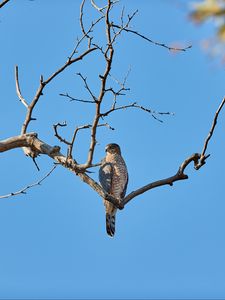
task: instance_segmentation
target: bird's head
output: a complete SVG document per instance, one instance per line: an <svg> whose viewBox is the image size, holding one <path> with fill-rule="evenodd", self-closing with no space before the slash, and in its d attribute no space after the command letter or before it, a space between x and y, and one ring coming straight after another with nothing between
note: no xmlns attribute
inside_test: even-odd
<svg viewBox="0 0 225 300"><path fill-rule="evenodd" d="M115 143L110 143L112 144L108 144L105 148L106 153L115 154L121 154L121 151L119 145Z"/></svg>

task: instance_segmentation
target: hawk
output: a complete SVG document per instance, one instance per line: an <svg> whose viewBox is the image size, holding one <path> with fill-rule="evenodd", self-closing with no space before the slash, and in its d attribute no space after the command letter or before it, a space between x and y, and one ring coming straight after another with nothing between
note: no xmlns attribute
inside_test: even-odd
<svg viewBox="0 0 225 300"><path fill-rule="evenodd" d="M128 181L128 174L126 165L124 160L121 155L121 151L119 145L114 143L112 143L107 145L105 149L106 155L104 159L102 160L101 165L99 172L99 180L104 190L111 195L120 201L120 200L124 198L126 192ZM117 209L115 205L105 199L103 199L106 211L106 230L109 236L113 237L115 233L115 217Z"/></svg>

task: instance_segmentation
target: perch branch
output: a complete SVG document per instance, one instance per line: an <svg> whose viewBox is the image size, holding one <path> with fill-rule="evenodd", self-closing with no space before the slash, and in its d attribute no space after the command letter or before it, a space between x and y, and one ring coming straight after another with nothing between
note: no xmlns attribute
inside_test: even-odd
<svg viewBox="0 0 225 300"><path fill-rule="evenodd" d="M28 133L19 136L15 136L0 142L0 152L4 152L16 148L25 147L29 147L40 154L44 154L55 160L56 163L61 165L71 171L77 175L94 190L102 197L106 199L111 202L121 210L122 207L118 200L106 193L101 186L85 173L86 171L85 167L76 163L76 161L65 156L60 152L60 146L51 146L44 142L39 139L38 138L36 133ZM16 195L20 193L24 193L27 187L17 192L8 194L8 197ZM92 167L99 165L100 164L94 165Z"/></svg>
<svg viewBox="0 0 225 300"><path fill-rule="evenodd" d="M225 97L221 103L215 114L213 121L212 126L206 139L204 144L202 154L196 153L187 158L180 166L176 174L170 177L160 180L155 181L144 186L130 193L125 197L118 203L118 200L106 193L101 186L85 173L88 167L92 167L95 165L80 165L76 163L73 159L69 159L60 153L60 147L56 146L53 147L43 142L37 138L37 134L35 133L24 134L20 136L10 138L6 140L0 142L0 152L8 151L8 150L20 147L29 147L39 154L46 154L60 164L73 172L77 175L86 183L92 188L102 197L112 203L121 210L124 206L134 198L142 194L151 189L165 185L169 185L172 186L174 182L181 180L189 179L188 177L184 172L187 166L192 162L194 163L194 167L198 170L200 168L204 165L206 159L209 155L205 156L208 144L213 135L219 114L225 102ZM73 140L74 140L78 130L79 129L75 130ZM88 128L92 125L86 125L82 128ZM204 163L201 162L202 156L204 157ZM107 124L102 124L102 126L106 125Z"/></svg>
<svg viewBox="0 0 225 300"><path fill-rule="evenodd" d="M125 197L122 201L122 205L124 205L124 206L135 197L151 189L165 185L169 185L172 186L175 181L183 180L188 179L188 176L185 174L184 173L185 168L193 161L195 166L200 156L200 154L196 153L191 156L184 161L179 168L176 174L170 177L160 180L153 182L142 187L132 192Z"/></svg>
<svg viewBox="0 0 225 300"><path fill-rule="evenodd" d="M165 185L169 185L172 186L175 181L181 180L188 179L188 177L184 172L186 167L193 161L194 165L194 168L197 170L201 168L205 163L205 161L209 156L210 155L205 155L207 148L209 142L213 135L219 114L225 102L225 98L224 97L216 112L214 116L214 117L211 128L205 140L202 152L201 154L197 153L194 154L187 158L180 166L177 172L174 176L169 177L165 179L159 180L146 185L134 191L129 194L123 199L122 200L122 204L120 205L125 205L131 200L135 197L151 189L161 186Z"/></svg>

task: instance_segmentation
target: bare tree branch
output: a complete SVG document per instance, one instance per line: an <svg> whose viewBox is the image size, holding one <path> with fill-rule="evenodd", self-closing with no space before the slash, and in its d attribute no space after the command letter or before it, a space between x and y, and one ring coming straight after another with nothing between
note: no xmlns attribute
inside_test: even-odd
<svg viewBox="0 0 225 300"><path fill-rule="evenodd" d="M44 87L49 83L58 75L64 71L67 67L76 62L81 60L87 55L98 48L94 47L83 52L82 54L75 58L68 59L64 65L51 75L44 81L43 76L40 77L40 83L35 95L32 101L28 107L26 117L22 127L21 134L22 134L26 133L28 125L32 119L32 113L34 108L43 92Z"/></svg>
<svg viewBox="0 0 225 300"><path fill-rule="evenodd" d="M205 155L208 145L209 142L212 137L212 136L214 132L215 127L217 123L217 119L222 108L223 108L225 101L225 97L224 97L215 114L212 124L211 128L206 139L205 140L204 145L202 150L200 159L198 165L197 164L195 168L198 169L203 165L205 164L205 160L211 155Z"/></svg>
<svg viewBox="0 0 225 300"><path fill-rule="evenodd" d="M187 46L182 48L169 46L164 43L158 42L155 41L147 37L142 34L138 33L138 32L128 28L123 27L123 31L125 31L134 34L151 43L157 46L160 46L165 48L171 51L182 51L184 52L193 47L192 46L192 45ZM111 25L115 28L121 29L122 27L118 25L114 24Z"/></svg>
<svg viewBox="0 0 225 300"><path fill-rule="evenodd" d="M66 94L62 93L61 93L58 95L69 98L71 102L72 101L75 101L85 103L95 103L95 101L89 100L87 100L75 98L71 96L67 93Z"/></svg>
<svg viewBox="0 0 225 300"><path fill-rule="evenodd" d="M93 30L97 23L98 24L104 17L104 15L100 17L96 20L92 22L88 30L85 30L83 22L83 13L84 5L86 1L87 0L83 0L80 7L80 24L81 30L83 34L83 36L79 39L78 39L77 43L72 52L70 56L69 57L70 60L76 52L77 53L79 47L85 38L89 39L88 40L88 49L90 49L91 45L92 37L89 35Z"/></svg>
<svg viewBox="0 0 225 300"><path fill-rule="evenodd" d="M164 122L163 121L159 119L155 116L156 114L161 115L174 115L174 113L170 112L159 112L149 109L137 104L136 102L132 103L127 105L121 106L116 107L114 106L109 110L103 113L101 113L101 117L103 117L107 116L113 112L120 110L125 110L130 108L134 108L139 109L151 114L152 117L160 122Z"/></svg>
<svg viewBox="0 0 225 300"><path fill-rule="evenodd" d="M15 66L15 74L16 90L17 94L19 99L26 108L28 108L28 104L24 98L23 97L21 93L20 88L18 74L18 66Z"/></svg>
<svg viewBox="0 0 225 300"><path fill-rule="evenodd" d="M18 136L12 137L6 140L0 142L0 152L4 152L15 148L26 147L30 147L34 151L40 154L44 154L52 158L56 162L74 173L78 176L93 189L102 197L108 200L121 209L122 207L118 200L106 193L101 186L85 173L87 168L83 165L78 165L75 160L69 158L63 155L60 151L60 146L51 146L44 142L38 139L36 133L29 133ZM94 168L97 165L93 165ZM12 196L12 193L8 195ZM93 166L88 166L91 167ZM20 192L21 194L21 189Z"/></svg>
<svg viewBox="0 0 225 300"><path fill-rule="evenodd" d="M0 4L0 8L1 8L11 0L3 0Z"/></svg>
<svg viewBox="0 0 225 300"><path fill-rule="evenodd" d="M85 171L85 169L77 164L75 160L72 159L68 160L66 156L63 155L60 151L60 147L58 146L51 146L48 144L44 142L39 139L37 133L28 133L12 137L2 141L0 141L0 153L3 152L8 151L11 149L23 147L30 148L31 150L32 151L38 155L43 154L48 156L63 166L76 173L83 172Z"/></svg>
<svg viewBox="0 0 225 300"><path fill-rule="evenodd" d="M80 77L81 77L82 81L83 80L85 87L93 99L93 103L96 103L97 99L96 97L89 86L87 82L87 78L85 77L80 73L80 72L76 74Z"/></svg>
<svg viewBox="0 0 225 300"><path fill-rule="evenodd" d="M88 129L92 127L92 125L90 124L88 124L76 127L73 134L71 142L67 140L60 135L59 136L58 129L56 128L61 127L66 127L67 125L67 123L65 122L61 123L58 123L53 125L54 130L55 134L55 135L59 140L59 141L64 143L64 144L68 145L68 152L67 156L70 160L71 159L73 158L72 154L73 148L78 131L85 129ZM98 127L106 127L112 130L114 130L115 129L108 124L109 123L105 123L103 124L98 124Z"/></svg>
<svg viewBox="0 0 225 300"><path fill-rule="evenodd" d="M107 5L101 8L96 5L94 1L95 0L91 0L91 3L94 8L103 14L104 14L103 11L104 10L107 8Z"/></svg>
<svg viewBox="0 0 225 300"><path fill-rule="evenodd" d="M40 186L43 181L48 177L50 176L52 172L56 169L57 165L54 165L52 169L42 178L38 181L27 186L15 192L12 192L8 194L0 196L0 199L8 198L14 196L16 196L20 194L26 194L26 192L27 190L32 188L36 186Z"/></svg>
<svg viewBox="0 0 225 300"><path fill-rule="evenodd" d="M92 164L95 147L97 141L96 140L96 134L99 121L99 120L101 116L100 112L101 104L104 98L106 87L107 80L111 69L114 51L111 35L111 24L109 16L110 9L111 11L112 4L111 0L108 0L108 4L106 9L105 18L106 35L107 41L107 49L106 49L104 54L106 65L105 69L104 74L99 76L101 80L101 84L100 91L99 95L96 101L96 111L94 119L92 125L91 135L91 139L89 148L88 157L86 164L86 168Z"/></svg>
<svg viewBox="0 0 225 300"><path fill-rule="evenodd" d="M200 154L196 153L191 156L184 161L179 168L176 174L170 177L160 180L153 182L142 187L134 191L129 194L122 200L122 204L125 205L134 198L143 193L151 189L165 185L169 185L172 186L175 181L184 180L184 179L188 179L188 177L184 172L185 169L193 160L195 165L196 165L199 158L200 158Z"/></svg>
<svg viewBox="0 0 225 300"><path fill-rule="evenodd" d="M144 186L130 193L124 198L120 202L116 199L110 195L105 192L102 187L89 176L88 176L86 172L87 168L93 167L96 165L88 164L80 165L74 160L70 157L69 158L60 153L60 146L55 146L53 147L43 142L37 138L37 134L35 133L24 134L20 136L10 138L6 140L0 142L0 152L8 151L8 150L20 147L30 147L35 152L41 154L46 154L60 164L73 172L77 175L86 183L96 191L100 196L114 204L114 205L120 209L123 209L125 205L133 199L141 194L145 193L147 191L160 186L167 185L172 186L174 182L181 180L189 179L188 177L184 172L187 166L193 161L195 169L197 170L203 166L206 159L209 155L205 156L206 149L209 141L213 135L219 114L225 102L225 98L224 98L216 112L214 117L212 126L204 144L203 150L201 154L196 153L187 158L180 166L176 174L170 177L160 180L155 181ZM74 131L74 133L71 144L71 153L77 132L81 129L88 128L92 125L85 125L78 128ZM204 157L204 163L201 162L202 156ZM102 126L106 125L107 123L102 125Z"/></svg>
<svg viewBox="0 0 225 300"><path fill-rule="evenodd" d="M58 133L58 132L57 128L59 127L63 127L67 126L66 121L63 123L58 123L53 125L54 130L55 134L55 135L59 140L61 142L65 143L67 145L71 145L71 143L65 139L61 137Z"/></svg>
<svg viewBox="0 0 225 300"><path fill-rule="evenodd" d="M184 172L185 169L193 160L194 164L194 168L197 170L201 168L205 163L206 159L210 156L209 155L205 155L209 141L212 137L217 123L217 119L222 108L225 102L225 98L224 97L216 112L213 121L211 128L207 137L204 143L203 149L201 155L200 153L196 153L187 158L180 166L176 174L172 176L165 179L159 180L146 185L134 191L129 194L121 201L123 203L120 205L125 205L135 197L151 189L164 185L168 185L172 186L175 181L181 180L188 179L188 177Z"/></svg>
<svg viewBox="0 0 225 300"><path fill-rule="evenodd" d="M23 98L19 84L18 67L16 66L15 70L16 92L21 102L27 109L25 120L22 126L21 135L10 138L6 140L0 141L0 153L15 148L29 149L24 152L33 158L42 154L47 155L57 163L71 171L87 184L103 198L109 201L120 209L137 196L159 186L168 185L172 186L175 181L188 179L188 177L184 172L187 166L193 162L196 170L202 167L209 155L205 155L209 142L213 135L218 116L225 102L225 97L215 114L212 126L206 139L201 154L196 153L185 159L174 176L152 182L129 193L121 202L105 192L103 188L94 180L89 175L89 169L100 165L94 163L94 154L97 141L97 129L102 126L115 130L108 123L100 124L101 119L116 111L131 108L139 109L148 113L154 118L161 122L155 115L171 115L174 113L166 112L157 112L139 105L135 102L130 104L117 106L117 97L125 94L129 89L125 87L127 75L122 83L114 79L119 85L118 91L109 85L109 77L113 78L111 72L114 55L114 47L118 38L123 31L133 34L155 45L163 47L169 50L178 51L185 51L192 46L181 48L171 47L165 44L154 41L136 31L129 28L131 22L137 11L128 16L127 20L124 19L124 7L121 13L121 25L114 24L111 19L111 11L114 4L118 1L107 0L107 5L103 7L98 7L94 0L91 0L91 4L102 16L91 23L86 30L83 19L85 0L83 0L80 9L80 25L82 33L66 62L46 79L41 76L39 85L35 95L30 104ZM93 123L75 127L71 140L64 139L59 133L59 127L64 127L67 123L58 123L53 126L55 134L59 141L67 145L67 155L62 154L59 146L52 146L39 139L37 133L27 133L27 129L31 120L35 120L32 116L33 111L41 96L45 87L56 77L63 72L72 64L81 60L95 50L99 50L105 62L103 73L99 75L100 82L100 86L97 97L93 91L87 80L81 73L77 73L83 81L84 85L91 97L91 101L71 97L67 94L59 94L71 100L86 103L93 103L95 106L95 112L92 122ZM78 132L84 129L90 129L90 141L88 150L87 161L83 164L79 164L73 157L73 152ZM92 32L94 28L102 19L105 23L106 41L106 45L103 46L92 43ZM26 187L16 192L0 197L5 198L25 193L30 188L39 184L52 173L53 168L47 175L37 182ZM102 112L102 104L106 95L114 96L112 108ZM83 41L88 41L87 50L75 57ZM1 4L10 0L1 2Z"/></svg>

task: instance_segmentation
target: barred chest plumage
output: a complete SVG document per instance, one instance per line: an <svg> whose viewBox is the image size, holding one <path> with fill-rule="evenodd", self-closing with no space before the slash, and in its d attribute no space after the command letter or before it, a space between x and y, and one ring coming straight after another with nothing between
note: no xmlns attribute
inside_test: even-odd
<svg viewBox="0 0 225 300"><path fill-rule="evenodd" d="M111 191L112 189L112 195L118 199L121 199L123 196L124 190L125 190L128 178L127 168L122 156L116 153L110 154L112 153L107 153L106 158L105 156L105 161L111 164L112 166L113 175L112 178L112 186Z"/></svg>

